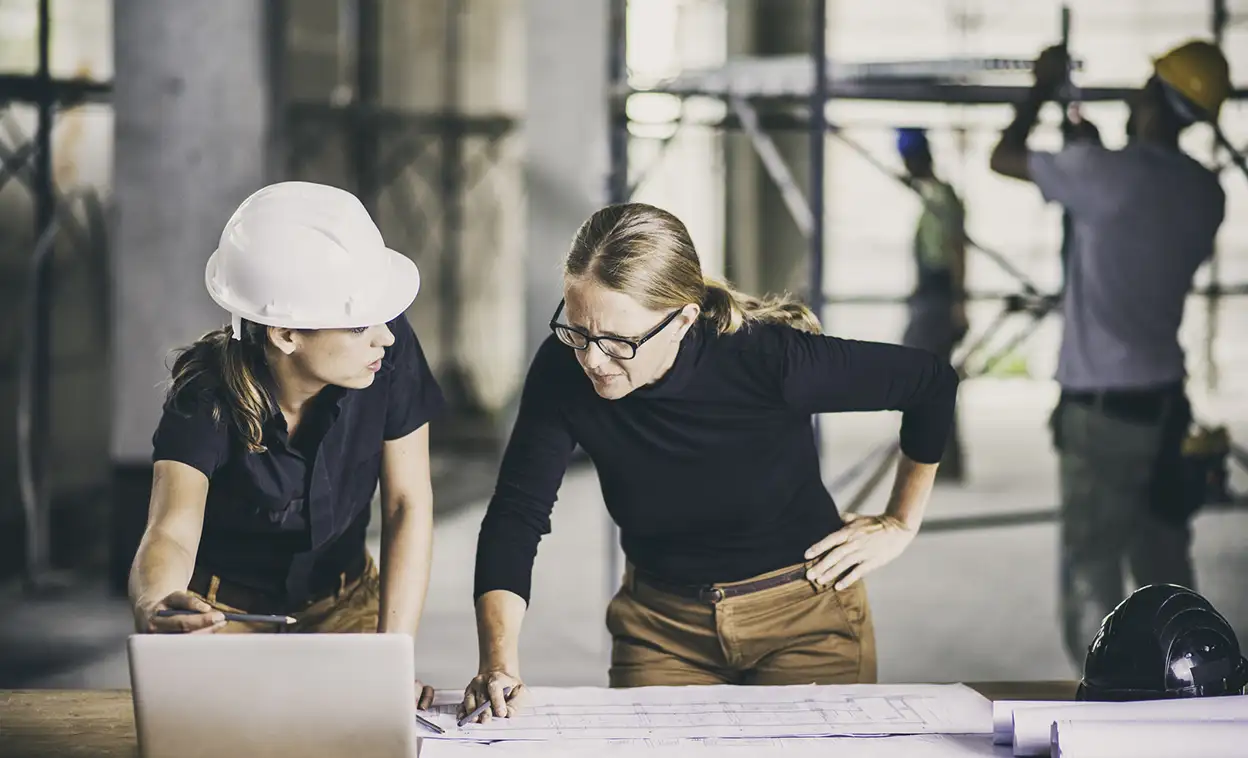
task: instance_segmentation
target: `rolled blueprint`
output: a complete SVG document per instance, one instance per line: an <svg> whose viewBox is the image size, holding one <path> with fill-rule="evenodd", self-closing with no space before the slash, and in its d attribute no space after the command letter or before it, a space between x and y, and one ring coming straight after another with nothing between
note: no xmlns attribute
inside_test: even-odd
<svg viewBox="0 0 1248 758"><path fill-rule="evenodd" d="M1164 721L1130 722L1119 721L1060 720L1051 725L1052 758L1174 758L1245 758L1248 754L1248 721Z"/></svg>
<svg viewBox="0 0 1248 758"><path fill-rule="evenodd" d="M1049 708L1029 708L1015 709L1013 713L1013 752L1015 756L1043 756L1050 754L1052 726L1057 721L1086 721L1146 723L1161 721L1194 722L1223 721L1237 721L1248 723L1248 696L1217 697L1160 700L1136 702L1072 702Z"/></svg>

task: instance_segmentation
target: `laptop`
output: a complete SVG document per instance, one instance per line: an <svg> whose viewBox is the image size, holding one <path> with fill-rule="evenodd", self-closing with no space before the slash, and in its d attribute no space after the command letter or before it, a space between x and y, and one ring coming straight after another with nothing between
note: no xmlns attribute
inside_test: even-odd
<svg viewBox="0 0 1248 758"><path fill-rule="evenodd" d="M413 642L408 635L370 634L316 634L166 635L131 635L127 645L137 737L142 758L221 758L226 755L259 758L411 758L417 755Z"/></svg>

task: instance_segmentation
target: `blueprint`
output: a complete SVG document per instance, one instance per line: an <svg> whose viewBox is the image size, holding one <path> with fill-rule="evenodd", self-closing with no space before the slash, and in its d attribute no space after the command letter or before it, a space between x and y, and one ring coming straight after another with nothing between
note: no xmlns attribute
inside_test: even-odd
<svg viewBox="0 0 1248 758"><path fill-rule="evenodd" d="M434 717L447 731L443 735L421 734L425 740L461 740L483 742L511 740L766 738L947 734L992 735L992 707L987 699L962 685L801 685L772 687L704 686L692 687L653 687L629 689L578 688L529 688L520 713L514 717L456 728L453 704L434 708Z"/></svg>
<svg viewBox="0 0 1248 758"><path fill-rule="evenodd" d="M986 735L923 735L919 736L741 739L648 739L580 740L561 742L514 741L487 743L456 741L425 741L421 747L420 758L573 758L577 756L592 756L596 758L680 758L703 755L710 758L829 758L966 758L998 756Z"/></svg>

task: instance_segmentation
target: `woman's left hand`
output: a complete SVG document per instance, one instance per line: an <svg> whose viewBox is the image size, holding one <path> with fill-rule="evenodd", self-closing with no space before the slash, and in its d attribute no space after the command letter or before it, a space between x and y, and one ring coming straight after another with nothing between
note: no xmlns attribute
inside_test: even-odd
<svg viewBox="0 0 1248 758"><path fill-rule="evenodd" d="M805 556L807 560L823 556L807 573L808 579L822 586L835 580L835 590L844 590L869 572L888 563L901 554L915 537L917 530L909 527L897 518L890 516L862 516L854 514L842 514L845 526L816 543L807 550Z"/></svg>

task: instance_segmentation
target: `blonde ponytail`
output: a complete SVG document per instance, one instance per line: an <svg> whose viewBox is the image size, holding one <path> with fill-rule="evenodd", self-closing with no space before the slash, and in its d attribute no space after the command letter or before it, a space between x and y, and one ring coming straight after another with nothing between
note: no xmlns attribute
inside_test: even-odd
<svg viewBox="0 0 1248 758"><path fill-rule="evenodd" d="M172 379L166 402L176 408L182 400L181 393L198 380L207 380L205 386L223 389L218 395L224 397L228 411L249 452L261 453L266 451L263 441L263 424L275 414L274 401L259 379L259 372L264 370L264 345L267 328L247 321L242 321L242 339L234 340L232 327L211 331L191 345L179 350L172 369ZM223 409L219 403L212 407L213 421L222 422Z"/></svg>
<svg viewBox="0 0 1248 758"><path fill-rule="evenodd" d="M750 323L781 324L801 331L818 334L823 330L819 318L808 307L788 295L759 298L736 291L725 283L706 277L705 282L706 293L701 304L703 318L712 324L719 334L731 334Z"/></svg>
<svg viewBox="0 0 1248 758"><path fill-rule="evenodd" d="M651 310L665 311L692 303L700 304L703 316L720 333L733 333L749 323L783 324L805 332L821 333L819 318L808 308L789 296L758 298L735 291L726 284L704 276L691 238L685 225L670 212L643 203L628 203L603 207L583 223L573 239L565 265L565 276L574 279L589 277L610 289L628 294Z"/></svg>

